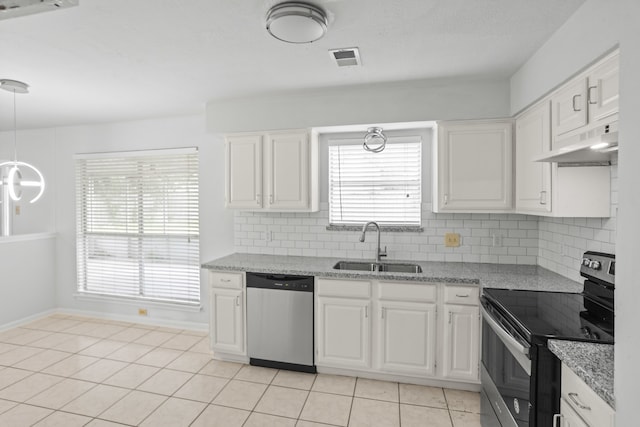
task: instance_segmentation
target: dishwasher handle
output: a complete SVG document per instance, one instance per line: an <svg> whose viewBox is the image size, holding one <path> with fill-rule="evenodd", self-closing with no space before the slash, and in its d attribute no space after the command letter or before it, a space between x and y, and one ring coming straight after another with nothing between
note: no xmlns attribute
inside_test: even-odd
<svg viewBox="0 0 640 427"><path fill-rule="evenodd" d="M280 290L310 292L314 291L314 276L287 275L283 274L263 273L258 273L246 272L246 284L247 288L256 288Z"/></svg>

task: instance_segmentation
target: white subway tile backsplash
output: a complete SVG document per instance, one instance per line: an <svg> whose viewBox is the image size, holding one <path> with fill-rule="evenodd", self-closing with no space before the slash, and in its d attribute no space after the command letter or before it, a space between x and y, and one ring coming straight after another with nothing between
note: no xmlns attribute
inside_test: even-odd
<svg viewBox="0 0 640 427"><path fill-rule="evenodd" d="M538 265L580 282L578 267L584 250L594 250L615 253L617 201L617 164L611 167L612 185L612 218L551 218L516 214L432 213L430 203L422 203L422 232L382 232L380 245L388 247L388 260L471 262ZM328 204L322 201L319 212L309 213L234 212L234 242L236 252L260 253L366 259L375 257L375 230L368 231L366 243L359 242L360 231L328 231ZM450 232L461 234L461 245L456 248L444 247L444 235Z"/></svg>

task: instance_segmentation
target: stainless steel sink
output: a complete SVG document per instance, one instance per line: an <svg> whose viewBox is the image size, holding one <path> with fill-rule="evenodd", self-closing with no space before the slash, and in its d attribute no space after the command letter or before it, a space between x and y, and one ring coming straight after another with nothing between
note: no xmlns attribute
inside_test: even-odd
<svg viewBox="0 0 640 427"><path fill-rule="evenodd" d="M334 265L333 268L339 270L366 271L374 272L376 271L383 272L406 273L422 273L422 269L419 265L415 264L391 263L380 263L349 261L340 261Z"/></svg>

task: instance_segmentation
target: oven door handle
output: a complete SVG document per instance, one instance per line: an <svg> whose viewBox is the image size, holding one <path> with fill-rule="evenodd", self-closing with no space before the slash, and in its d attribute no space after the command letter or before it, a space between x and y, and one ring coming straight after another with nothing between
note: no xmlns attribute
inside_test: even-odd
<svg viewBox="0 0 640 427"><path fill-rule="evenodd" d="M529 376L531 375L531 361L529 357L529 353L530 347L526 347L504 329L482 305L481 308L483 317L487 323L503 343Z"/></svg>

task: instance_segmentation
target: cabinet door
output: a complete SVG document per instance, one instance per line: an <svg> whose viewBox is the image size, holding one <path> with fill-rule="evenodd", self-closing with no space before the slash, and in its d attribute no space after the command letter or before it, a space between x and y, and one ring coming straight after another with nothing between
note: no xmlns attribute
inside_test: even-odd
<svg viewBox="0 0 640 427"><path fill-rule="evenodd" d="M474 306L450 305L444 305L444 338L443 373L444 377L458 379L464 379L473 381L477 381L479 377L479 308Z"/></svg>
<svg viewBox="0 0 640 427"><path fill-rule="evenodd" d="M214 351L243 355L245 354L244 343L244 338L243 291L226 289L211 288L211 297L210 332L211 346Z"/></svg>
<svg viewBox="0 0 640 427"><path fill-rule="evenodd" d="M590 427L571 407L564 398L561 398L560 411L561 409L561 417L560 427Z"/></svg>
<svg viewBox="0 0 640 427"><path fill-rule="evenodd" d="M239 135L237 136L230 136L226 138L226 172L225 195L225 207L232 208L261 209L263 205L262 196L262 135Z"/></svg>
<svg viewBox="0 0 640 427"><path fill-rule="evenodd" d="M589 76L588 100L589 116L589 123L594 123L619 112L619 56L617 55L597 66Z"/></svg>
<svg viewBox="0 0 640 427"><path fill-rule="evenodd" d="M370 368L370 319L369 315L371 308L369 300L348 299L325 297L318 297L317 345L318 351L317 365L321 365L348 368Z"/></svg>
<svg viewBox="0 0 640 427"><path fill-rule="evenodd" d="M301 209L309 207L309 140L306 132L299 132L295 133L269 134L267 138L267 151L266 155L267 163L266 167L268 192L267 207L271 209Z"/></svg>
<svg viewBox="0 0 640 427"><path fill-rule="evenodd" d="M439 131L437 176L438 186L438 211L501 211L510 210L512 206L512 155L511 122L497 122L495 123L467 124L442 124Z"/></svg>
<svg viewBox="0 0 640 427"><path fill-rule="evenodd" d="M533 162L533 158L551 150L550 105L548 101L534 108L516 120L515 144L516 148L516 199L515 203L517 212L522 213L551 212L551 164L544 162Z"/></svg>
<svg viewBox="0 0 640 427"><path fill-rule="evenodd" d="M568 132L575 130L587 124L587 82L585 78L581 78L568 84L552 98L552 110L553 118L552 122L554 137L554 144L557 138ZM559 148L555 144L553 149Z"/></svg>
<svg viewBox="0 0 640 427"><path fill-rule="evenodd" d="M411 374L417 376L431 376L435 375L436 317L435 304L381 301L379 305L379 312L380 320L378 357L379 369L390 372L404 374Z"/></svg>

